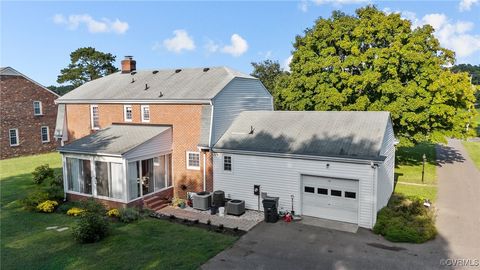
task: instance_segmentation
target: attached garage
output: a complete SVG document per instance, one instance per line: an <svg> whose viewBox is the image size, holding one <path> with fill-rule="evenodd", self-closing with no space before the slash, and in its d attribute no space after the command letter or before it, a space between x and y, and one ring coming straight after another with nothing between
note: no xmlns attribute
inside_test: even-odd
<svg viewBox="0 0 480 270"><path fill-rule="evenodd" d="M393 190L394 157L395 153L393 129L388 112L243 112L236 119L227 131L214 146L213 166L215 190L224 190L226 195L232 198L245 200L246 208L263 210L259 203L259 197L253 193L254 185L260 185L260 191L279 198L279 206L285 210L292 210L302 215L353 223L366 228L372 228L376 220L376 214L388 201Z"/></svg>

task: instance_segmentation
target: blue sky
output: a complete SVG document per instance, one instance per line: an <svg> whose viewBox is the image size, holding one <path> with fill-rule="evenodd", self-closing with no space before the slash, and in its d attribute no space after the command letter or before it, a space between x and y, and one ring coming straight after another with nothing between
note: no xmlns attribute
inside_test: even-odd
<svg viewBox="0 0 480 270"><path fill-rule="evenodd" d="M318 17L329 17L333 10L341 10L352 15L356 8L372 3L385 12L401 12L403 17L411 19L415 25L432 24L442 45L456 51L458 63L480 64L480 0L442 1L398 1L340 0L316 0L312 1L256 2L160 2L156 1L136 2L71 2L16 2L4 1L0 2L1 21L0 66L11 66L44 85L55 85L58 72L69 64L69 53L80 47L91 46L101 51L109 52L117 56L117 67L125 55L133 55L137 61L137 69L220 66L227 66L247 73L251 72L251 62L271 58L285 66L292 51L292 43L296 35L303 33L304 29L311 26Z"/></svg>

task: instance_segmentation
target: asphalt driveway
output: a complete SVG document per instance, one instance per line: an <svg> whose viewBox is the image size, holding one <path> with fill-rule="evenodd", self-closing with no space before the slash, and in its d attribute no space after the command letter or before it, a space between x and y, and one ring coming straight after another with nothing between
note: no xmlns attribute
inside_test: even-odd
<svg viewBox="0 0 480 270"><path fill-rule="evenodd" d="M261 223L236 242L233 247L222 252L203 265L201 269L364 269L412 269L440 269L463 268L441 265L445 259L480 259L480 173L473 164L459 141L450 141L449 145L437 149L439 166L437 172L439 179L438 217L437 224L439 233L436 239L423 244L399 244L389 242L365 229L359 229L357 233L350 233L296 223L279 222L275 224ZM476 267L465 267L465 269L480 269Z"/></svg>

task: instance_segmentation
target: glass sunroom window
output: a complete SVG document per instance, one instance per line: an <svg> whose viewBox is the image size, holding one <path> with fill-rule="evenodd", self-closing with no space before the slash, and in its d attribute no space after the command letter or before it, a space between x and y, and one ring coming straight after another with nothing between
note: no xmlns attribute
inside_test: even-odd
<svg viewBox="0 0 480 270"><path fill-rule="evenodd" d="M121 163L114 163L97 161L95 162L96 182L97 196L101 196L119 199L123 199L123 168Z"/></svg>
<svg viewBox="0 0 480 270"><path fill-rule="evenodd" d="M66 158L68 190L81 193L88 194L92 194L92 182L91 171L90 160L86 160L73 158Z"/></svg>

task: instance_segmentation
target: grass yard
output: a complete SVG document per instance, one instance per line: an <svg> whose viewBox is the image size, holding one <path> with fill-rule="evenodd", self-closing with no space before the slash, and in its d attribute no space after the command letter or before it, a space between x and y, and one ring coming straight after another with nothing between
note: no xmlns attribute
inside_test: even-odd
<svg viewBox="0 0 480 270"><path fill-rule="evenodd" d="M436 161L435 144L423 143L424 144L419 144L413 147L398 147L396 154L396 164L395 173L397 182L395 189L395 193L402 193L408 196L418 196L423 198L427 198L433 201L436 199L437 190L436 183L437 185L436 176ZM426 156L424 181L422 184L422 166L423 154L427 155Z"/></svg>
<svg viewBox="0 0 480 270"><path fill-rule="evenodd" d="M60 155L54 153L0 161L1 211L0 215L1 231L1 269L196 269L210 258L231 245L236 241L235 237L216 233L197 228L190 227L150 218L144 219L132 224L111 223L110 235L99 243L91 244L79 244L74 241L70 230L60 232L45 229L49 226L65 226L70 227L75 224L76 218L57 213L49 214L28 212L22 209L17 200L23 198L28 192L36 187L31 180L31 173L36 166L47 163L53 168L59 169L61 165Z"/></svg>
<svg viewBox="0 0 480 270"><path fill-rule="evenodd" d="M480 142L463 142L463 145L466 149L469 154L470 158L471 158L478 169L480 170Z"/></svg>

